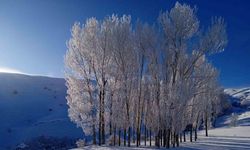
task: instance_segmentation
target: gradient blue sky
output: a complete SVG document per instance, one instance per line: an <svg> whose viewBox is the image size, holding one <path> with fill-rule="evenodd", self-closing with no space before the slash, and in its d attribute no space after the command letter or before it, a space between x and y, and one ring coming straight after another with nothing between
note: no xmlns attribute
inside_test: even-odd
<svg viewBox="0 0 250 150"><path fill-rule="evenodd" d="M30 74L54 76L57 77L63 77L63 57L66 51L66 42L70 37L70 29L75 21L84 22L89 17L95 17L102 20L105 16L115 13L120 15L125 14L131 14L134 22L138 18L143 21L151 23L155 22L160 11L168 10L174 6L174 0L93 0L0 0L0 71L8 69ZM196 5L198 8L198 15L202 25L206 26L210 21L212 16L223 16L227 23L227 28L229 39L229 43L224 52L216 55L209 58L212 63L220 70L220 82L225 87L235 87L250 86L250 8L250 1L246 0L179 0L179 2L184 2L193 6Z"/></svg>

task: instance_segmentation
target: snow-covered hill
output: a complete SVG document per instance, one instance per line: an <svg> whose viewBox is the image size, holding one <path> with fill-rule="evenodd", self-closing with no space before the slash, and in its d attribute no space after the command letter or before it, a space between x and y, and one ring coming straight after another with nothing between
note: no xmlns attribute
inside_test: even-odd
<svg viewBox="0 0 250 150"><path fill-rule="evenodd" d="M66 92L66 88L64 79L53 78L36 76L30 76L18 74L14 74L0 73L0 149L7 149L16 144L35 137L40 136L49 136L62 137L66 136L71 138L72 137L76 138L82 136L82 131L76 128L75 124L70 121L67 114L67 106L65 96Z"/></svg>
<svg viewBox="0 0 250 150"><path fill-rule="evenodd" d="M239 100L241 106L248 106L246 107L250 106L250 87L246 87L248 88L236 88L232 89L234 88L225 89L224 92L232 97L234 101L237 100L235 101Z"/></svg>
<svg viewBox="0 0 250 150"><path fill-rule="evenodd" d="M234 114L238 116L238 125L242 126L246 126L250 125L250 88L248 87L246 88L233 88L225 89L224 91L227 96L228 101L232 104L232 106L229 111L227 111L224 115L217 118L217 122L216 127L222 127L229 126L232 116L232 114Z"/></svg>

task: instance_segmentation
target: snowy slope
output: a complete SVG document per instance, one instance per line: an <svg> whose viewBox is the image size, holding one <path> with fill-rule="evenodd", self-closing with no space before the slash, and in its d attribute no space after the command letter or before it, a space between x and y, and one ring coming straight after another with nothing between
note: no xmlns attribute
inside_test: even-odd
<svg viewBox="0 0 250 150"><path fill-rule="evenodd" d="M81 137L82 131L76 128L74 124L69 120L67 113L67 106L65 96L66 92L65 81L62 79L44 77L34 76L30 76L18 74L12 74L0 73L0 142L0 149L4 149L28 139L41 135L48 136L65 137L63 136L72 137Z"/></svg>
<svg viewBox="0 0 250 150"><path fill-rule="evenodd" d="M238 99L240 100L240 104L243 106L250 106L250 87L246 87L248 88L235 88L225 89L224 92L229 95L233 98Z"/></svg>

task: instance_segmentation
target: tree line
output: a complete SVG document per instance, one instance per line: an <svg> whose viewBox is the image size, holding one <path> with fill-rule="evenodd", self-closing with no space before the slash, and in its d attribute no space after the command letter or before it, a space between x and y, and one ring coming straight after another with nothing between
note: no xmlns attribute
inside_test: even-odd
<svg viewBox="0 0 250 150"><path fill-rule="evenodd" d="M83 131L86 136L91 136L93 144L97 144L101 145L106 143L114 145L124 145L131 146L131 141L140 147L142 140L149 141L150 147L152 140L157 147L163 146L169 148L172 143L172 147L179 146L179 142L186 141L186 131L190 132L190 141L192 141L193 132L196 141L197 137L197 130L203 124L207 132L211 122L216 116L221 108L221 96L222 90L218 83L218 71L207 59L208 56L223 51L227 43L226 26L222 17L213 17L211 23L207 28L200 28L200 22L196 16L197 9L185 4L181 4L177 2L173 8L169 11L160 13L156 23L152 25L139 21L132 23L131 16L125 15L121 16L115 15L109 16L102 20L98 20L95 18L89 18L83 25L78 22L73 25L71 32L71 37L67 44L68 49L65 56L65 74L66 84L68 88L67 93L67 103L69 107L68 111L70 119L78 125Z"/></svg>

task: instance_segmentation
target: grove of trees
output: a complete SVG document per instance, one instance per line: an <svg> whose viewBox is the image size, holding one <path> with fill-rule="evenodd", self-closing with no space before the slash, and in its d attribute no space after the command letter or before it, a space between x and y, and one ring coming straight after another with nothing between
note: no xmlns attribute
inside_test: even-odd
<svg viewBox="0 0 250 150"><path fill-rule="evenodd" d="M68 88L67 93L67 101L69 108L69 116L71 120L81 127L85 135L91 137L93 144L106 144L131 146L131 142L139 146L145 141L145 145L154 143L158 147L162 146L168 148L172 145L173 147L179 146L179 142L186 141L186 132L190 132L190 141L197 139L197 129L203 125L206 130L206 135L211 122L221 109L220 98L222 90L218 84L218 72L208 60L207 56L223 51L227 43L226 27L223 19L219 17L212 18L211 24L207 28L201 27L196 14L197 9L185 4L181 4L177 2L171 10L166 12L160 13L156 24L152 25L138 21L132 24L131 16L124 15L120 17L117 15L108 16L103 20L98 20L94 18L87 19L84 24L76 23L72 26L71 37L67 44L68 49L65 56L65 72L66 84Z"/></svg>

